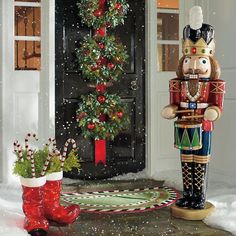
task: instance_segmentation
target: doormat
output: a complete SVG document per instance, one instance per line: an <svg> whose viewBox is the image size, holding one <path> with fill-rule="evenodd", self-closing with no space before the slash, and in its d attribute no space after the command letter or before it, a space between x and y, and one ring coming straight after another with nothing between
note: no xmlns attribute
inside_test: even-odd
<svg viewBox="0 0 236 236"><path fill-rule="evenodd" d="M174 203L177 199L179 195L176 190L166 187L156 187L152 188L148 188L129 190L122 190L100 191L94 192L72 193L62 193L61 200L66 203L79 205L81 209L81 212L92 213L127 213L148 211L157 209L165 207L170 205Z"/></svg>

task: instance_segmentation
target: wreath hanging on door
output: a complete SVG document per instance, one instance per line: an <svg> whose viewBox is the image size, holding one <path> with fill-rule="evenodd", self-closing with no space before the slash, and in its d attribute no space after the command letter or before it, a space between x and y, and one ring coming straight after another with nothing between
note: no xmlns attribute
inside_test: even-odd
<svg viewBox="0 0 236 236"><path fill-rule="evenodd" d="M82 23L86 24L87 26L96 28L105 27L115 27L120 24L124 24L124 19L126 16L128 9L129 5L128 5L126 0L82 0L76 5L78 5L79 11L79 15L80 15L82 19Z"/></svg>
<svg viewBox="0 0 236 236"><path fill-rule="evenodd" d="M77 112L77 116L76 116L79 127L81 127L82 133L85 138L92 138L96 140L100 140L104 139L109 140L113 140L118 133L124 129L127 125L128 121L128 117L125 111L126 107L122 103L120 97L114 94L102 93L97 93L95 94L90 94L86 96L82 96L82 101Z"/></svg>
<svg viewBox="0 0 236 236"><path fill-rule="evenodd" d="M118 42L114 36L107 36L103 37L97 36L92 37L86 37L82 43L80 48L76 53L79 65L83 75L86 79L97 84L102 82L104 83L109 82L111 83L118 80L119 76L123 73L123 67L126 62L128 57L125 46Z"/></svg>

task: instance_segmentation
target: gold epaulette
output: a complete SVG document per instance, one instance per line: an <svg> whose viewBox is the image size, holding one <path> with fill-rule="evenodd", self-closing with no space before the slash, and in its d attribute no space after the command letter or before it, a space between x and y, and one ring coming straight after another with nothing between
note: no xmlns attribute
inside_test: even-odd
<svg viewBox="0 0 236 236"><path fill-rule="evenodd" d="M180 92L181 84L179 79L171 79L169 82L169 92Z"/></svg>
<svg viewBox="0 0 236 236"><path fill-rule="evenodd" d="M214 80L210 81L210 93L225 93L225 81L221 80Z"/></svg>

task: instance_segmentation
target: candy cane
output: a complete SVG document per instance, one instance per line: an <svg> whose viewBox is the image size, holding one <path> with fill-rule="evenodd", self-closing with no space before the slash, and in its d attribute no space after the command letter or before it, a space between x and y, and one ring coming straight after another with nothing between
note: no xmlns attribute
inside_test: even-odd
<svg viewBox="0 0 236 236"><path fill-rule="evenodd" d="M27 151L28 154L29 148L29 142L28 144L29 140L29 139L32 135L33 139L34 137L36 141L38 140L36 136L36 134L32 134L28 133L25 139L25 147Z"/></svg>
<svg viewBox="0 0 236 236"><path fill-rule="evenodd" d="M23 155L22 148L17 139L13 144L14 146L14 151L17 155L17 152L19 156L18 156L20 161L23 161Z"/></svg>
<svg viewBox="0 0 236 236"><path fill-rule="evenodd" d="M61 160L61 170L63 170L64 165L64 161L65 161L68 148L70 142L72 145L72 147L75 151L77 147L75 140L70 138L70 139L67 140L64 146L63 151L62 157Z"/></svg>
<svg viewBox="0 0 236 236"><path fill-rule="evenodd" d="M50 162L50 158L51 159L53 155L50 153L49 154L44 164L43 169L41 173L41 177L43 177L45 174L47 169Z"/></svg>
<svg viewBox="0 0 236 236"><path fill-rule="evenodd" d="M28 150L30 151L28 151L31 163L31 167L32 177L33 178L37 177L35 175L35 164L34 157L33 153L31 149Z"/></svg>
<svg viewBox="0 0 236 236"><path fill-rule="evenodd" d="M56 148L56 139L54 138L49 138L48 141L49 142L45 145L49 147L52 145L53 145L53 150L57 149Z"/></svg>

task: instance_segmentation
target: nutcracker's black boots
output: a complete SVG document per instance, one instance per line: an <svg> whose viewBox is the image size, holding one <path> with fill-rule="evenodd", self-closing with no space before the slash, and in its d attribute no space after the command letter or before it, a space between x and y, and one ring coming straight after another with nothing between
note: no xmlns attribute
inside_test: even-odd
<svg viewBox="0 0 236 236"><path fill-rule="evenodd" d="M198 163L194 163L194 177L193 194L192 199L191 208L196 209L204 209L205 205L206 197L207 179L207 177L208 163L204 164Z"/></svg>
<svg viewBox="0 0 236 236"><path fill-rule="evenodd" d="M193 190L193 162L183 162L182 160L182 170L183 188L183 197L179 199L176 201L176 205L179 207L187 207L187 208L191 207L192 198Z"/></svg>

